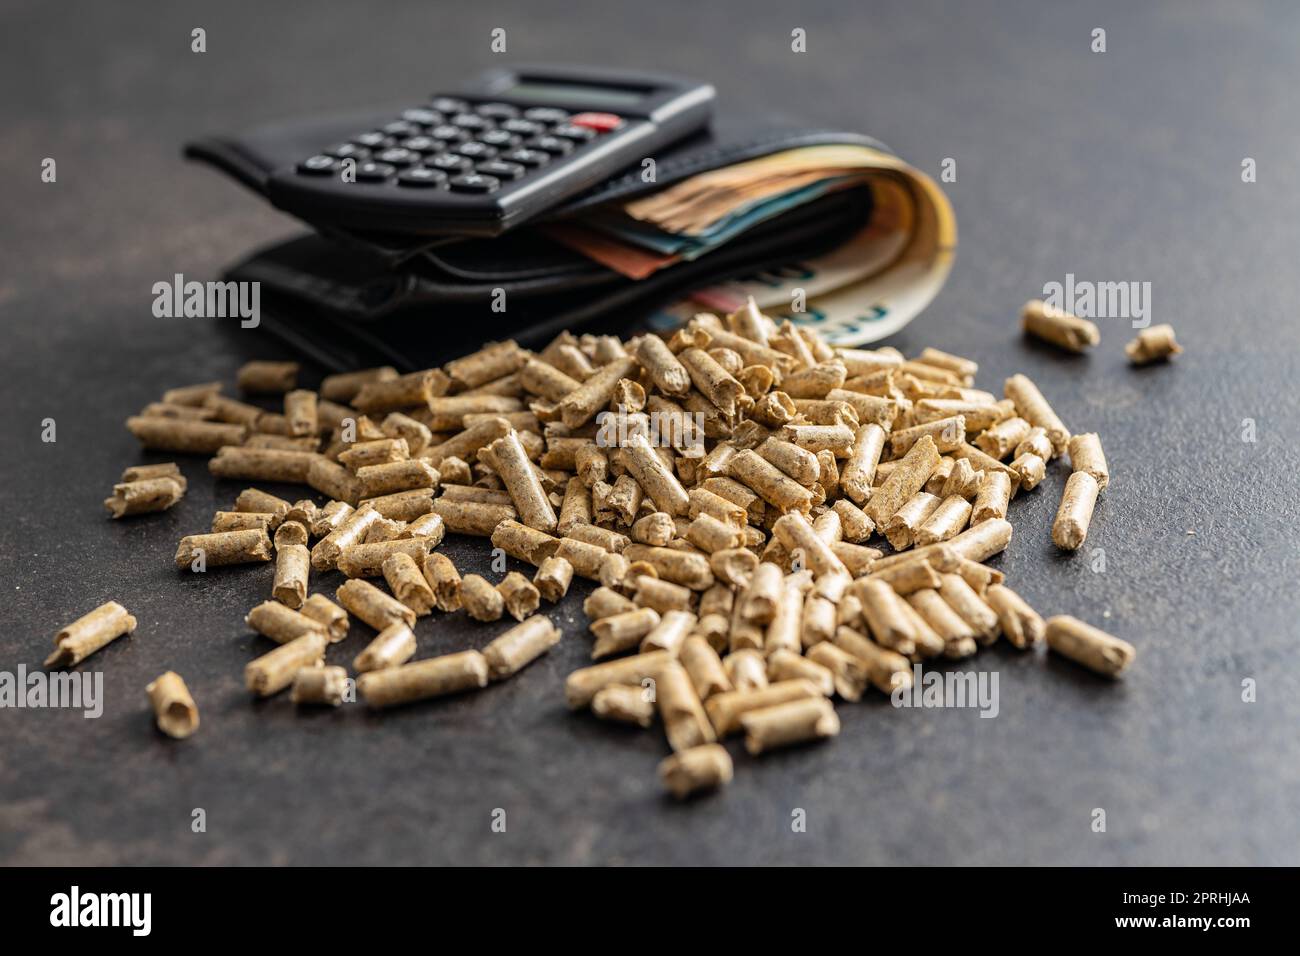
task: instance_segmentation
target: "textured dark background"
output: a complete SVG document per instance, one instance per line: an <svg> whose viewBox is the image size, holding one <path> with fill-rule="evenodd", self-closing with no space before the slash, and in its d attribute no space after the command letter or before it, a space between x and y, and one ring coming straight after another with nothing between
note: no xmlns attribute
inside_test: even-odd
<svg viewBox="0 0 1300 956"><path fill-rule="evenodd" d="M3 480L0 484L0 670L39 663L58 627L112 597L139 616L139 630L82 666L103 671L108 703L99 721L68 711L0 711L0 863L1297 863L1300 693L1296 651L1297 301L1297 9L1286 3L1043 4L1039 3L391 3L3 3L1 58ZM490 29L507 27L510 59L617 64L701 74L717 83L722 105L771 106L880 137L932 175L952 156L961 244L953 276L933 306L890 344L912 351L928 343L977 358L986 386L1022 369L1040 383L1070 426L1102 433L1113 474L1084 553L1059 556L1047 535L1063 475L1015 503L1016 541L1000 562L1015 587L1044 613L1075 613L1132 641L1139 655L1127 678L1113 686L1060 661L995 649L976 660L1000 673L1001 716L984 721L972 710L894 710L882 699L839 707L844 731L832 744L751 760L735 744L736 782L721 795L678 807L662 797L654 772L664 741L566 712L560 683L588 652L577 598L553 612L567 625L564 644L516 679L480 694L377 716L357 707L298 714L285 696L252 704L240 684L243 663L269 646L243 629L241 616L270 589L271 567L178 575L170 563L176 540L232 501L241 483L212 484L200 459L186 462L190 495L164 516L111 524L99 504L124 466L144 459L120 422L167 386L231 376L244 359L280 354L264 333L222 336L205 321L153 319L150 285L177 272L205 280L250 248L297 229L234 185L178 158L187 137L309 111L405 101L498 62L487 52ZM1014 329L1020 303L1069 271L1081 279L1151 281L1156 321L1172 321L1188 351L1170 366L1134 371L1121 354L1128 323L1102 322L1103 344L1076 360L1021 343ZM183 673L202 708L202 731L180 745L155 733L142 688L168 667ZM470 627L453 618L421 622L421 656L484 644L505 625ZM481 546L452 546L461 567L484 569ZM330 657L349 660L366 639L360 626ZM191 27L208 29L208 53L189 53ZM791 28L808 30L809 53L789 53ZM38 181L44 156L58 159L58 184ZM1107 29L1108 53L1089 52L1091 28ZM38 440L44 417L57 419L57 444ZM489 832L494 807L507 810L507 833ZM1240 162L1257 159L1258 183L1243 184ZM1106 549L1106 573L1089 570L1092 547ZM1258 703L1242 703L1242 679L1258 681ZM194 807L207 810L207 833L190 831ZM792 809L807 811L807 833L791 833ZM1107 833L1089 830L1096 807L1108 811ZM1258 442L1242 442L1243 419L1255 420Z"/></svg>

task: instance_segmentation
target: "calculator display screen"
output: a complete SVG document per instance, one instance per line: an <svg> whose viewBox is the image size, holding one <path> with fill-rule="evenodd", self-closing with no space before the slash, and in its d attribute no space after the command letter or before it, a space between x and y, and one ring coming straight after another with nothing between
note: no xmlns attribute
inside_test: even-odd
<svg viewBox="0 0 1300 956"><path fill-rule="evenodd" d="M532 82L524 81L509 88L497 91L497 95L508 98L563 106L567 105L589 107L631 107L641 102L649 91L624 87Z"/></svg>

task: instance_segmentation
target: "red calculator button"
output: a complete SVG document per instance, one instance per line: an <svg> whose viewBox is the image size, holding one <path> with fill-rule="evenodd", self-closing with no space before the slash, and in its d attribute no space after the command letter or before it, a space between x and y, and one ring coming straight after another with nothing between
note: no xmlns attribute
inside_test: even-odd
<svg viewBox="0 0 1300 956"><path fill-rule="evenodd" d="M623 125L623 119L615 114L598 112L584 112L573 116L568 120L571 125L587 128L601 133L613 131Z"/></svg>

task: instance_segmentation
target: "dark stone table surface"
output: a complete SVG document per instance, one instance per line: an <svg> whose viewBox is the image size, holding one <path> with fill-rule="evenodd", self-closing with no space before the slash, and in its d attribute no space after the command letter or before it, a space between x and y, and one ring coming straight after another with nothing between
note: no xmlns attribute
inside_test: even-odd
<svg viewBox="0 0 1300 956"><path fill-rule="evenodd" d="M534 4L58 3L12 0L3 9L0 318L4 477L0 485L0 671L39 665L57 628L111 597L135 612L140 628L81 667L104 673L104 715L91 721L70 710L0 710L0 862L12 864L760 863L915 864L1296 864L1300 835L1293 797L1300 782L1297 550L1300 150L1296 114L1298 10L1291 4L1171 2L1074 5L1008 2ZM560 647L515 679L478 694L374 716L360 706L298 714L285 696L254 704L241 687L243 663L267 648L241 621L270 586L270 566L178 575L170 559L179 536L200 530L242 485L211 482L200 459L186 460L190 494L163 516L110 523L99 505L123 466L145 460L121 422L169 385L225 378L248 358L283 354L264 333L219 334L210 321L153 318L151 285L179 273L204 280L249 249L299 228L229 182L178 158L187 137L309 111L400 101L499 62L487 48L493 27L507 28L508 60L622 64L709 76L726 105L770 106L878 136L932 175L951 156L959 175L948 187L962 235L954 273L934 304L891 343L910 352L930 344L978 359L986 385L1022 370L1040 383L1070 426L1102 434L1113 475L1083 552L1061 556L1048 539L1062 472L1015 504L1016 540L998 564L1042 612L1077 614L1133 642L1139 655L1128 676L1113 685L1060 660L995 648L976 659L1001 679L997 719L960 709L894 710L883 697L839 708L844 730L835 742L752 760L732 741L737 779L723 794L679 806L662 796L654 768L667 751L661 736L600 724L564 709L561 680L588 656L579 593L552 612L567 633ZM1102 345L1075 360L1023 343L1015 330L1019 305L1068 273L1085 280L1151 282L1154 321L1173 323L1187 351L1170 365L1136 371L1124 360L1127 320L1102 320ZM142 688L169 667L184 674L202 709L202 730L182 744L155 733ZM484 644L503 626L469 626L457 616L420 623L421 656ZM487 569L481 541L447 545L462 569ZM330 658L348 661L365 640L360 627ZM191 28L207 29L207 53L190 52ZM807 30L808 53L789 52L793 28ZM57 183L40 182L42 158L57 159ZM1242 182L1243 158L1257 161L1257 182ZM57 421L57 442L40 441L45 418ZM1090 51L1096 27L1106 29L1107 52ZM205 810L206 832L191 831L194 809ZM1094 809L1106 810L1106 832L1093 832ZM490 827L497 808L507 811L504 834Z"/></svg>

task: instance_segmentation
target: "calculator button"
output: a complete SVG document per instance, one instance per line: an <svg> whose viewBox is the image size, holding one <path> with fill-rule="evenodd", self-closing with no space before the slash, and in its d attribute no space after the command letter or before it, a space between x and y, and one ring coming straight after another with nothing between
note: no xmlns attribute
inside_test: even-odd
<svg viewBox="0 0 1300 956"><path fill-rule="evenodd" d="M491 129L494 124L489 120L483 117L470 113L462 113L452 117L450 122L454 126L469 130L477 131Z"/></svg>
<svg viewBox="0 0 1300 956"><path fill-rule="evenodd" d="M362 146L357 145L353 143L340 143L323 151L328 155L338 158L351 158L360 160L368 158L370 154L370 150Z"/></svg>
<svg viewBox="0 0 1300 956"><path fill-rule="evenodd" d="M570 124L561 124L552 128L551 135L579 142L584 142L593 138L597 134L590 129L583 127Z"/></svg>
<svg viewBox="0 0 1300 956"><path fill-rule="evenodd" d="M399 147L382 150L374 156L375 160L381 163L391 164L397 166L407 166L418 162L420 158L419 154L411 150Z"/></svg>
<svg viewBox="0 0 1300 956"><path fill-rule="evenodd" d="M419 108L421 109L409 109L404 111L401 115L403 120L420 125L436 125L443 122L443 118L442 114L434 110Z"/></svg>
<svg viewBox="0 0 1300 956"><path fill-rule="evenodd" d="M442 96L435 96L431 101L432 108L443 113L450 114L463 112L470 105L463 100Z"/></svg>
<svg viewBox="0 0 1300 956"><path fill-rule="evenodd" d="M502 103L486 103L475 106L474 111L481 116L496 120L502 120L514 118L519 115L519 111L516 107Z"/></svg>
<svg viewBox="0 0 1300 956"><path fill-rule="evenodd" d="M390 144L390 139L384 133L378 132L366 132L353 137L352 141L359 145L371 148L382 148Z"/></svg>
<svg viewBox="0 0 1300 956"><path fill-rule="evenodd" d="M468 131L456 126L448 124L440 124L432 128L428 131L428 135L436 139L448 142L459 142L468 139L470 135Z"/></svg>
<svg viewBox="0 0 1300 956"><path fill-rule="evenodd" d="M398 121L382 126L382 131L389 135L397 137L405 137L420 134L422 131L419 125L405 121Z"/></svg>
<svg viewBox="0 0 1300 956"><path fill-rule="evenodd" d="M444 142L428 136L421 135L410 137L401 141L400 145L406 149L424 153L431 152L440 152L446 147Z"/></svg>
<svg viewBox="0 0 1300 956"><path fill-rule="evenodd" d="M569 113L558 109L537 107L526 110L523 115L524 119L547 124L567 122Z"/></svg>
<svg viewBox="0 0 1300 956"><path fill-rule="evenodd" d="M403 186L414 187L435 187L444 184L447 180L447 174L440 170L422 166L418 166L403 171L398 177L398 183Z"/></svg>
<svg viewBox="0 0 1300 956"><path fill-rule="evenodd" d="M569 123L574 126L587 128L599 133L610 132L623 125L623 119L615 114L600 112L582 112L570 118Z"/></svg>
<svg viewBox="0 0 1300 956"><path fill-rule="evenodd" d="M334 157L322 154L313 156L301 162L297 167L299 172L316 175L324 175L334 172L337 167L337 162Z"/></svg>
<svg viewBox="0 0 1300 956"><path fill-rule="evenodd" d="M498 152L496 148L479 142L467 142L452 148L451 152L476 160L485 160L494 158Z"/></svg>
<svg viewBox="0 0 1300 956"><path fill-rule="evenodd" d="M474 173L468 173L452 178L449 182L450 188L456 191L478 193L487 193L496 190L500 185L499 180L491 176Z"/></svg>
<svg viewBox="0 0 1300 956"><path fill-rule="evenodd" d="M464 156L445 153L426 160L424 165L437 169L449 172L459 172L469 170L472 166L472 162Z"/></svg>
<svg viewBox="0 0 1300 956"><path fill-rule="evenodd" d="M386 180L396 172L395 166L384 163L370 161L357 164L355 178L359 181L372 182Z"/></svg>
<svg viewBox="0 0 1300 956"><path fill-rule="evenodd" d="M516 163L493 160L486 162L480 163L475 167L477 172L492 177L503 180L511 180L521 177L526 171L525 167Z"/></svg>
<svg viewBox="0 0 1300 956"><path fill-rule="evenodd" d="M547 135L533 138L524 144L529 148L544 151L553 155L564 155L573 149L573 142L562 138Z"/></svg>
<svg viewBox="0 0 1300 956"><path fill-rule="evenodd" d="M512 148L520 143L520 137L500 129L486 131L478 136L478 141L500 149Z"/></svg>
<svg viewBox="0 0 1300 956"><path fill-rule="evenodd" d="M551 158L550 154L540 150L523 148L514 150L504 154L500 159L532 168L543 166L549 162Z"/></svg>
<svg viewBox="0 0 1300 956"><path fill-rule="evenodd" d="M542 135L546 129L545 124L523 119L510 119L501 123L499 128L510 133L526 136Z"/></svg>

